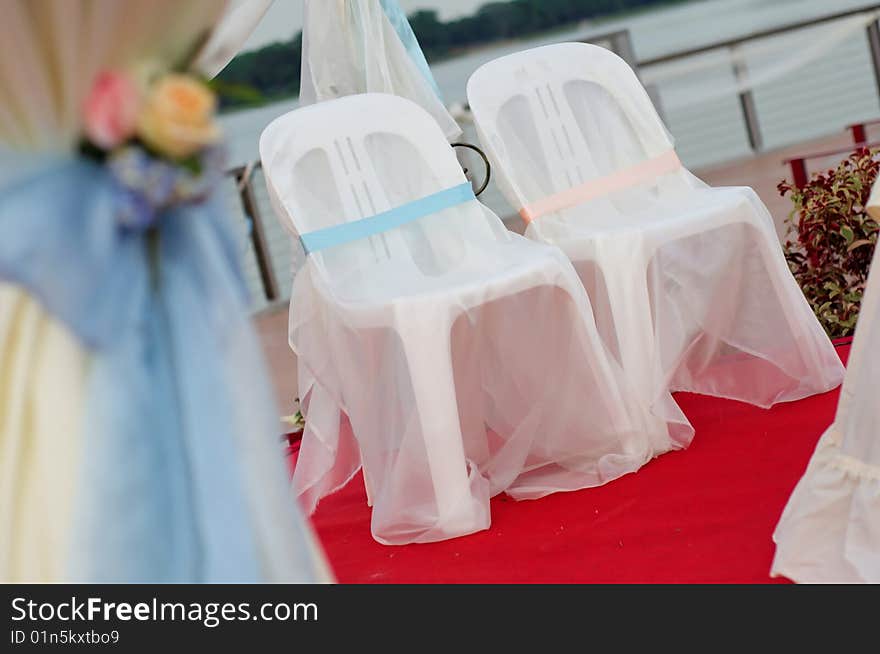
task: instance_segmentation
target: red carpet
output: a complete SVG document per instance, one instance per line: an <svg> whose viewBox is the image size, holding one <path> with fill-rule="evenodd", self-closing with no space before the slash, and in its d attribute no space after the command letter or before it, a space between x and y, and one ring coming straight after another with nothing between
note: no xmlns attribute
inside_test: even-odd
<svg viewBox="0 0 880 654"><path fill-rule="evenodd" d="M790 493L803 472L821 433L833 419L838 392L834 392L765 410L740 403L682 393L676 397L697 432L688 450L664 454L637 471L602 487L552 495L539 500L516 502L500 495L491 501L492 523L490 530L440 543L393 547L380 545L370 537L369 514L360 474L344 489L321 502L313 520L340 583L453 582L488 583L521 582L692 583L711 582L770 583L768 573L773 554L771 534ZM849 346L837 348L844 359Z"/></svg>

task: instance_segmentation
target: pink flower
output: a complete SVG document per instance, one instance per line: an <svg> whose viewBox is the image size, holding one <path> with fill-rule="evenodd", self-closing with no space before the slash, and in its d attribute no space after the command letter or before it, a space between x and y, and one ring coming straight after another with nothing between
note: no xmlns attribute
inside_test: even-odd
<svg viewBox="0 0 880 654"><path fill-rule="evenodd" d="M141 107L140 91L134 81L124 74L117 71L106 71L99 74L94 83L84 106L84 126L86 135L93 144L105 150L109 150L119 145L135 134Z"/></svg>

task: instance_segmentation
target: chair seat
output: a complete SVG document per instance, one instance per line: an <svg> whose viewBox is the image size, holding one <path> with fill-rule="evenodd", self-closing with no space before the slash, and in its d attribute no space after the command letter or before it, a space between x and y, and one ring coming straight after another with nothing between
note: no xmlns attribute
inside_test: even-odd
<svg viewBox="0 0 880 654"><path fill-rule="evenodd" d="M540 229L544 235L553 235L552 242L562 245L565 241L590 237L612 235L616 233L629 233L650 234L656 237L668 232L684 231L689 233L697 226L711 230L713 220L720 226L729 223L727 217L739 208L746 208L755 196L753 191L746 187L724 187L720 188L688 189L683 192L675 191L658 194L645 190L636 190L640 206L638 210L622 211L608 202L591 210L589 205L571 209L583 213L573 219L568 216Z"/></svg>
<svg viewBox="0 0 880 654"><path fill-rule="evenodd" d="M532 242L512 233L509 239L480 245L480 257L467 257L440 274L426 275L420 271L414 274L414 263L395 260L384 260L356 274L325 281L334 301L347 305L352 309L372 307L400 301L435 302L441 297L461 297L474 296L486 300L506 294L505 289L528 283L528 276L543 280L560 272L560 263L566 261L555 248Z"/></svg>

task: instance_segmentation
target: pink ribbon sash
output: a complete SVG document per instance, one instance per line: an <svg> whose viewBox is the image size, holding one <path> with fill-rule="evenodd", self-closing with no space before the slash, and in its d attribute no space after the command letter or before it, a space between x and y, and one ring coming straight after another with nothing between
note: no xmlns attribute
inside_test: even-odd
<svg viewBox="0 0 880 654"><path fill-rule="evenodd" d="M545 214L568 208L611 193L615 192L678 170L682 165L675 151L669 150L659 156L643 161L635 165L602 177L593 179L585 183L546 197L523 207L519 213L527 223Z"/></svg>

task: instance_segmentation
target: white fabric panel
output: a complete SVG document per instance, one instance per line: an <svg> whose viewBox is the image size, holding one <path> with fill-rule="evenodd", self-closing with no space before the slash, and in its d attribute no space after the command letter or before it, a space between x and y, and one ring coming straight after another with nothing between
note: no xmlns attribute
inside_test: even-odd
<svg viewBox="0 0 880 654"><path fill-rule="evenodd" d="M560 246L572 260L590 295L601 334L643 396L651 401L677 389L746 401L764 407L832 389L842 380L843 366L788 269L776 237L772 219L752 189L744 187L710 188L682 168L535 219L526 230L528 238ZM599 46L566 42L513 54L486 64L475 72L468 83L468 95L478 131L501 189L513 206L522 207L577 186L630 168L668 152L674 144L637 77L623 60Z"/></svg>
<svg viewBox="0 0 880 654"><path fill-rule="evenodd" d="M449 113L430 84L414 64L386 15L379 0L305 0L302 54L302 69L299 102L301 106L358 93L388 93L407 98L417 103L433 116L448 139L452 140L461 134L461 129Z"/></svg>
<svg viewBox="0 0 880 654"><path fill-rule="evenodd" d="M789 500L774 534L777 549L772 568L772 575L782 575L801 583L880 583L880 402L877 397L880 386L880 264L880 247L875 253L849 358L848 368L834 422L822 437L806 471Z"/></svg>
<svg viewBox="0 0 880 654"><path fill-rule="evenodd" d="M658 398L653 415L623 381L620 370L599 340L588 299L571 265L557 248L532 242L506 230L499 219L475 199L387 232L311 254L294 280L290 319L290 345L297 354L306 428L293 485L308 511L362 468L373 505L372 534L386 544L435 541L474 532L489 526L489 497L503 491L520 500L601 484L638 468L655 455L687 444L693 434L671 397ZM271 123L261 136L260 151L270 193L279 218L294 235L369 216L465 182L458 160L430 115L408 100L389 95L364 94L294 110Z"/></svg>
<svg viewBox="0 0 880 654"><path fill-rule="evenodd" d="M226 10L197 56L192 67L209 78L215 77L234 58L269 8L274 0L229 0Z"/></svg>

